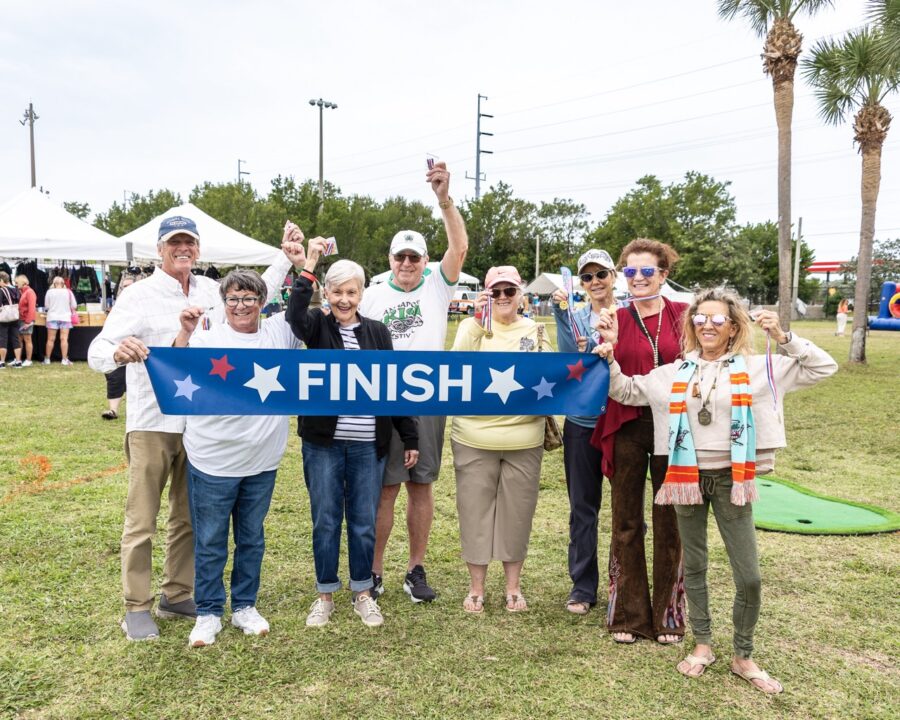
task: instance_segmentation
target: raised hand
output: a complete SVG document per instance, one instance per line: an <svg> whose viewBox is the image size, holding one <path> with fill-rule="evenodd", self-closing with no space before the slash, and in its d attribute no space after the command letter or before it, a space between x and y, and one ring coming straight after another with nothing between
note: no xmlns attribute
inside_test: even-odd
<svg viewBox="0 0 900 720"><path fill-rule="evenodd" d="M298 226L290 221L286 221L282 242L282 250L295 267L302 267L306 261L306 254L302 244L304 239L304 235Z"/></svg>
<svg viewBox="0 0 900 720"><path fill-rule="evenodd" d="M565 290L561 289L556 289L552 295L552 301L558 305L563 302L568 302L568 295Z"/></svg>
<svg viewBox="0 0 900 720"><path fill-rule="evenodd" d="M603 358L609 360L613 357L613 344L608 342L604 342L594 348L593 353L598 355Z"/></svg>
<svg viewBox="0 0 900 720"><path fill-rule="evenodd" d="M196 306L186 307L180 314L179 319L183 331L189 335L194 332L201 317L205 312L204 308Z"/></svg>
<svg viewBox="0 0 900 720"><path fill-rule="evenodd" d="M446 166L446 162L439 161L435 163L433 168L429 169L426 173L426 180L430 183L435 194L440 202L448 200L449 196L450 174Z"/></svg>
<svg viewBox="0 0 900 720"><path fill-rule="evenodd" d="M760 310L754 313L754 321L774 339L779 343L787 342L788 336L783 330L780 325L778 314L772 311L766 310Z"/></svg>
<svg viewBox="0 0 900 720"><path fill-rule="evenodd" d="M615 345L618 338L618 328L617 315L614 309L602 308L599 313L599 318L595 328L598 332L604 341Z"/></svg>

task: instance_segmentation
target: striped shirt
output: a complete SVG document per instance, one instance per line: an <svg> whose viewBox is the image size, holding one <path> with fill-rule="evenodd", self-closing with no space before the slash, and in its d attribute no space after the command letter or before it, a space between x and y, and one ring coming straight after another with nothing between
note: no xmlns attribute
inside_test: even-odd
<svg viewBox="0 0 900 720"><path fill-rule="evenodd" d="M336 428L333 439L340 440L362 442L368 442L375 441L375 416L362 416L342 415L338 417ZM359 327L359 323L349 326L338 326L345 350L360 350L359 344L354 329Z"/></svg>

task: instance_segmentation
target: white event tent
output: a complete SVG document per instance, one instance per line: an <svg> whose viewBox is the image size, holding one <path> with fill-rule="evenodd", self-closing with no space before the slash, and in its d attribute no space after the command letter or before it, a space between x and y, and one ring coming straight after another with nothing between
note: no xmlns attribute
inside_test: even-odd
<svg viewBox="0 0 900 720"><path fill-rule="evenodd" d="M195 221L200 237L200 262L225 265L270 265L281 253L280 248L262 243L231 228L208 215L190 202L171 209L138 228L120 238L121 243L131 242L133 246L133 257L144 259L158 259L157 244L159 225L164 218L175 216L183 216Z"/></svg>
<svg viewBox="0 0 900 720"><path fill-rule="evenodd" d="M76 217L48 198L36 187L22 193L0 206L0 256L8 258L28 258L52 260L79 260L105 262L126 262L126 247L124 242Z"/></svg>

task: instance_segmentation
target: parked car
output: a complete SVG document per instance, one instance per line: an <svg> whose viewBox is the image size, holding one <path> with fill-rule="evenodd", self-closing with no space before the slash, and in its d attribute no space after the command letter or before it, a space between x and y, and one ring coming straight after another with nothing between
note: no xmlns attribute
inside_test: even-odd
<svg viewBox="0 0 900 720"><path fill-rule="evenodd" d="M462 314L466 315L474 313L474 306L475 300L478 295L477 291L469 289L458 289L455 294L449 305L448 312L451 314Z"/></svg>

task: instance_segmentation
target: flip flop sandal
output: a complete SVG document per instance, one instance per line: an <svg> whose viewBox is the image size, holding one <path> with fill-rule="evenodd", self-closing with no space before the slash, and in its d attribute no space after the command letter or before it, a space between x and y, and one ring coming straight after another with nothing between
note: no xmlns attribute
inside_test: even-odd
<svg viewBox="0 0 900 720"><path fill-rule="evenodd" d="M669 645L680 644L683 640L683 636L677 636L677 640L662 640L658 639L663 636L657 636L657 642L662 645Z"/></svg>
<svg viewBox="0 0 900 720"><path fill-rule="evenodd" d="M589 602L583 601L575 600L569 599L566 604L566 609L571 613L581 616L587 615L590 611L591 607Z"/></svg>
<svg viewBox="0 0 900 720"><path fill-rule="evenodd" d="M682 662L686 662L690 665L687 671L682 671L676 667L681 674L691 679L695 679L701 677L704 673L707 667L711 665L716 661L716 657L714 655L708 656L697 656L690 654L684 658ZM700 666L703 668L699 674L690 674L695 667Z"/></svg>
<svg viewBox="0 0 900 720"><path fill-rule="evenodd" d="M760 670L756 671L742 671L736 670L732 665L731 672L738 677L748 682L754 689L769 695L780 694L784 689L782 684L777 679L773 678L765 671ZM755 684L752 680L761 680L765 682L772 682L776 683L780 689L773 691L769 691Z"/></svg>
<svg viewBox="0 0 900 720"><path fill-rule="evenodd" d="M468 595L464 601L463 608L466 613L475 614L482 614L484 610L484 597L480 595ZM466 608L466 601L471 601L473 609Z"/></svg>
<svg viewBox="0 0 900 720"><path fill-rule="evenodd" d="M528 611L527 603L523 594L508 594L506 597L506 610L512 613ZM516 607L520 604L521 602L521 607Z"/></svg>
<svg viewBox="0 0 900 720"><path fill-rule="evenodd" d="M631 636L631 639L620 639L615 637L615 633L612 634L614 642L620 644L634 644L637 640L637 636L632 633L628 633L623 631L619 634L627 634Z"/></svg>
<svg viewBox="0 0 900 720"><path fill-rule="evenodd" d="M117 412L111 410L107 410L101 414L101 417L106 420L114 420L118 418Z"/></svg>

